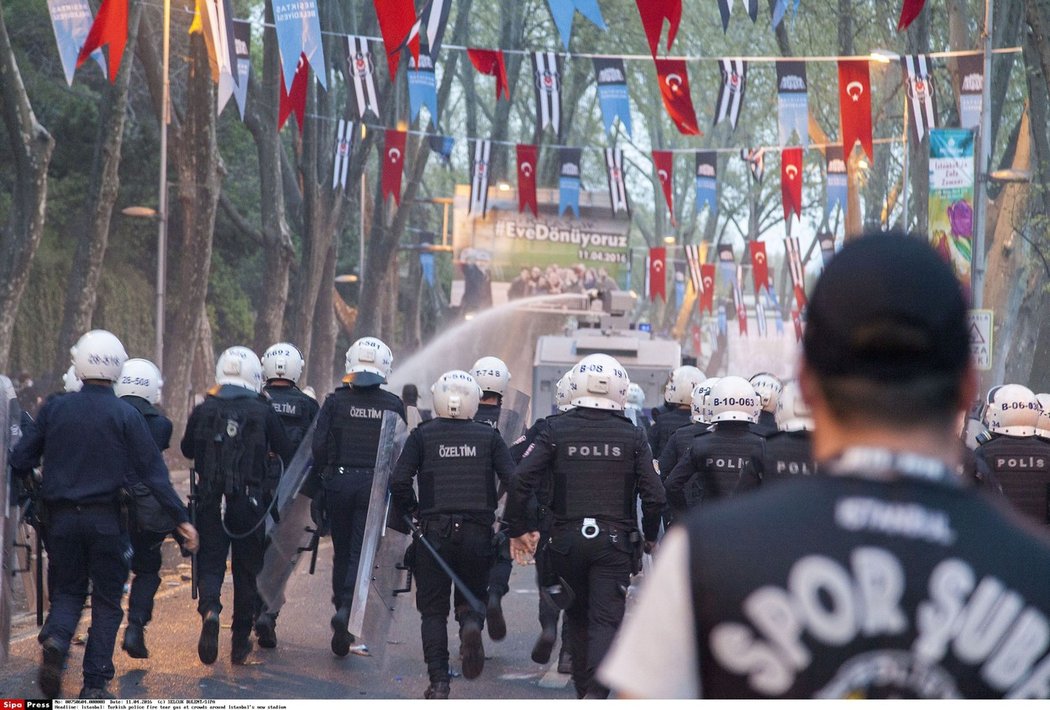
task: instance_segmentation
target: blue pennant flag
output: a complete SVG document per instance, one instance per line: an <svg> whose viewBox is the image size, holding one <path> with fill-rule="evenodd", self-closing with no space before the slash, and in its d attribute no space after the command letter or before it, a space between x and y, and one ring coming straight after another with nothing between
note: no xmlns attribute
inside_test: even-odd
<svg viewBox="0 0 1050 710"><path fill-rule="evenodd" d="M434 135L429 135L428 140L429 149L438 154L447 167L449 167L452 152L454 145L454 138L446 136Z"/></svg>
<svg viewBox="0 0 1050 710"><path fill-rule="evenodd" d="M779 25L788 9L791 0L776 0L776 3L773 9L772 20L772 26L774 29ZM799 4L800 0L794 0L792 11L793 18L797 16Z"/></svg>
<svg viewBox="0 0 1050 710"><path fill-rule="evenodd" d="M249 79L251 67L250 42L251 36L251 26L249 22L240 20L233 20L235 54L237 59L236 69L238 78L233 90L234 96L242 121L244 120Z"/></svg>
<svg viewBox="0 0 1050 710"><path fill-rule="evenodd" d="M551 13L565 48L568 51L571 34L574 12L577 11L603 31L607 28L596 0L548 0Z"/></svg>
<svg viewBox="0 0 1050 710"><path fill-rule="evenodd" d="M579 204L579 195L581 187L580 168L582 148L568 148L564 147L559 149L560 168L559 173L559 217L568 209L572 210L577 219L580 215Z"/></svg>
<svg viewBox="0 0 1050 710"><path fill-rule="evenodd" d="M433 288L435 281L435 271L434 254L430 252L421 252L419 258L422 271L424 278L429 286Z"/></svg>
<svg viewBox="0 0 1050 710"><path fill-rule="evenodd" d="M272 0L272 5L285 85L291 88L301 54L305 55L306 59L323 88L327 89L327 71L325 66L318 10L316 0Z"/></svg>
<svg viewBox="0 0 1050 710"><path fill-rule="evenodd" d="M726 306L723 304L719 305L717 319L717 331L718 335L725 336L727 335L727 315Z"/></svg>
<svg viewBox="0 0 1050 710"><path fill-rule="evenodd" d="M825 218L829 217L837 204L845 211L848 199L848 184L847 169L843 154L842 145L833 145L825 148L826 166L826 195Z"/></svg>
<svg viewBox="0 0 1050 710"><path fill-rule="evenodd" d="M674 269L675 301L676 307L680 307L685 302L686 280L686 265L685 261L675 260L673 265Z"/></svg>
<svg viewBox="0 0 1050 710"><path fill-rule="evenodd" d="M778 61L776 66L778 93L778 133L780 146L796 144L791 141L793 131L797 133L799 142L805 147L809 145L808 116L808 84L805 61Z"/></svg>
<svg viewBox="0 0 1050 710"><path fill-rule="evenodd" d="M717 185L717 153L713 151L697 151L696 156L696 193L695 208L698 215L706 204L709 208L711 216L716 216L718 212Z"/></svg>
<svg viewBox="0 0 1050 710"><path fill-rule="evenodd" d="M428 54L420 53L418 64L413 58L409 56L409 67L407 71L411 121L415 121L419 114L422 106L427 106L431 124L436 128L438 124L436 85L435 69L432 58Z"/></svg>
<svg viewBox="0 0 1050 710"><path fill-rule="evenodd" d="M597 79L597 92L606 132L612 136L614 121L618 117L627 135L631 138L632 130L629 99L624 62L619 58L595 58L593 62Z"/></svg>
<svg viewBox="0 0 1050 710"><path fill-rule="evenodd" d="M54 33L68 86L72 84L80 48L84 45L93 23L92 9L87 0L48 0L48 6L53 26ZM91 55L101 68L104 76L108 76L106 62L101 49L96 49Z"/></svg>

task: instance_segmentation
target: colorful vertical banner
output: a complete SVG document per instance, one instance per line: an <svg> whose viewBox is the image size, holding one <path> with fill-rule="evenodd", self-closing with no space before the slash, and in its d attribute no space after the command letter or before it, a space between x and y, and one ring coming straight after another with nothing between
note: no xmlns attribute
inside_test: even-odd
<svg viewBox="0 0 1050 710"><path fill-rule="evenodd" d="M934 129L930 133L929 190L929 231L931 243L953 268L961 283L969 290L971 282L972 256L974 185L975 170L974 161L974 132L968 129Z"/></svg>
<svg viewBox="0 0 1050 710"><path fill-rule="evenodd" d="M657 55L658 47L662 34L665 20L669 25L666 45L667 51L671 48L680 24L682 12L682 0L635 0L651 52L654 60Z"/></svg>
<svg viewBox="0 0 1050 710"><path fill-rule="evenodd" d="M608 135L612 136L615 119L619 118L621 125L629 138L632 134L632 129L629 98L624 63L622 58L594 58L593 63L597 81L597 90L599 103L605 128Z"/></svg>
<svg viewBox="0 0 1050 710"><path fill-rule="evenodd" d="M111 84L116 81L127 40L128 20L128 0L103 0L85 39L77 57L76 67L81 66L93 53L104 45L108 45L108 77Z"/></svg>
<svg viewBox="0 0 1050 710"><path fill-rule="evenodd" d="M318 9L316 0L271 0L285 85L290 86L294 79L300 56L305 56L306 63L312 67L320 85L327 90L327 72L324 59Z"/></svg>
<svg viewBox="0 0 1050 710"><path fill-rule="evenodd" d="M561 86L559 61L555 52L532 52L532 62L534 71L536 102L536 130L537 136L549 127L556 137L560 134L560 90Z"/></svg>
<svg viewBox="0 0 1050 710"><path fill-rule="evenodd" d="M960 128L977 130L980 124L981 109L982 105L984 76L983 59L980 55L965 55L957 58L958 66L958 71L961 77L959 101Z"/></svg>
<svg viewBox="0 0 1050 710"><path fill-rule="evenodd" d="M702 295L704 291L704 287L702 279L702 263L700 255L700 246L695 245L684 245L683 249L693 289L698 295Z"/></svg>
<svg viewBox="0 0 1050 710"><path fill-rule="evenodd" d="M860 142L869 160L873 160L871 99L869 65L867 59L851 59L838 61L839 98L840 104L840 132L845 157L851 153L856 142Z"/></svg>
<svg viewBox="0 0 1050 710"><path fill-rule="evenodd" d="M791 142L792 132L796 133L802 146L807 148L809 139L808 128L808 86L805 61L776 61L776 67L778 94L778 131L779 145L784 146Z"/></svg>
<svg viewBox="0 0 1050 710"><path fill-rule="evenodd" d="M251 70L251 56L250 52L251 32L251 26L249 22L235 19L233 23L234 41L234 47L237 60L236 69L238 79L234 89L234 98L242 121L244 120L246 105L247 91Z"/></svg>
<svg viewBox="0 0 1050 710"><path fill-rule="evenodd" d="M711 315L713 312L714 298L715 264L701 264L701 276L703 287L701 294L699 307L701 312L705 310Z"/></svg>
<svg viewBox="0 0 1050 710"><path fill-rule="evenodd" d="M71 86L78 63L78 55L87 38L93 23L92 11L88 0L48 0L48 8L59 53L67 84ZM98 63L104 74L107 74L106 62L101 50L97 49L90 53L91 58Z"/></svg>
<svg viewBox="0 0 1050 710"><path fill-rule="evenodd" d="M802 187L803 149L799 147L784 148L781 154L781 183L782 201L785 223L789 220L792 213L801 219L802 195Z"/></svg>
<svg viewBox="0 0 1050 710"><path fill-rule="evenodd" d="M673 205L673 163L674 153L670 151L653 150L652 155L655 170L671 217L672 225L676 224L675 215Z"/></svg>
<svg viewBox="0 0 1050 710"><path fill-rule="evenodd" d="M491 140L475 140L472 162L472 179L470 189L470 197L468 205L468 213L485 217L488 205L489 181L490 178L489 169L491 158Z"/></svg>
<svg viewBox="0 0 1050 710"><path fill-rule="evenodd" d="M928 55L907 55L901 57L906 89L906 99L909 103L909 114L911 122L914 127L917 140L921 142L927 132L937 126L937 110L935 90L932 75L932 66Z"/></svg>
<svg viewBox="0 0 1050 710"><path fill-rule="evenodd" d="M337 126L337 133L334 148L333 174L332 189L339 187L345 189L355 130L355 123L339 118Z"/></svg>
<svg viewBox="0 0 1050 710"><path fill-rule="evenodd" d="M534 216L538 218L538 210L536 190L536 170L538 151L536 145L518 144L516 148L518 179L518 190L519 212L524 213L527 208L531 209Z"/></svg>
<svg viewBox="0 0 1050 710"><path fill-rule="evenodd" d="M697 151L696 156L695 191L696 189L695 208L698 215L706 205L709 209L711 217L715 217L718 212L717 183L717 153L713 151Z"/></svg>
<svg viewBox="0 0 1050 710"><path fill-rule="evenodd" d="M825 148L826 172L826 193L825 218L829 217L837 206L845 211L848 199L848 180L847 167L845 162L841 145L830 145Z"/></svg>
<svg viewBox="0 0 1050 710"><path fill-rule="evenodd" d="M717 98L714 124L716 125L726 120L730 122L734 131L737 127L745 96L747 79L747 62L741 59L719 59L719 65L722 78Z"/></svg>
<svg viewBox="0 0 1050 710"><path fill-rule="evenodd" d="M354 94L359 118L364 118L366 112L371 111L376 117L380 115L375 82L373 57L366 37L347 35L346 44L348 68L354 88Z"/></svg>
<svg viewBox="0 0 1050 710"><path fill-rule="evenodd" d="M565 50L568 50L571 36L574 15L577 11L584 17L603 31L608 29L602 15L597 0L548 0L549 8Z"/></svg>
<svg viewBox="0 0 1050 710"><path fill-rule="evenodd" d="M611 206L614 216L623 210L630 217L630 207L624 179L624 157L622 149L614 148L606 148L604 152L606 163Z"/></svg>
<svg viewBox="0 0 1050 710"><path fill-rule="evenodd" d="M387 128L385 132L385 148L384 152L385 158L382 169L382 196L384 203L391 195L400 206L401 188L407 136L406 132Z"/></svg>
<svg viewBox="0 0 1050 710"><path fill-rule="evenodd" d="M581 171L580 167L582 154L582 148L561 147L559 151L559 206L558 213L560 217L566 210L571 209L576 217L580 217L579 204L579 195L581 188Z"/></svg>
<svg viewBox="0 0 1050 710"><path fill-rule="evenodd" d="M765 243L753 239L749 244L752 269L752 273L756 297L761 295L762 291L767 285L769 280L768 261Z"/></svg>
<svg viewBox="0 0 1050 710"><path fill-rule="evenodd" d="M652 247L649 251L649 285L648 296L650 301L654 301L658 295L666 302L666 247Z"/></svg>
<svg viewBox="0 0 1050 710"><path fill-rule="evenodd" d="M685 135L703 135L698 125L694 107L692 102L687 68L685 60L663 59L654 59L658 76L658 83L665 108L679 132Z"/></svg>
<svg viewBox="0 0 1050 710"><path fill-rule="evenodd" d="M409 57L409 67L407 71L407 75L410 109L410 120L414 122L418 117L423 106L427 106L431 125L437 129L438 122L435 68L432 58L425 53L421 53L418 58Z"/></svg>

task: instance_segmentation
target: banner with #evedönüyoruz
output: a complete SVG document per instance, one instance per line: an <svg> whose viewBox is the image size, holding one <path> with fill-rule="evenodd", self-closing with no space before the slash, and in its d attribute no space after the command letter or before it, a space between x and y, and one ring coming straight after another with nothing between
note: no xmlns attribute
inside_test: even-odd
<svg viewBox="0 0 1050 710"><path fill-rule="evenodd" d="M929 189L929 232L931 243L951 265L964 287L970 290L972 267L972 248L974 232L974 186L975 182L974 133L969 129L932 129L930 134Z"/></svg>

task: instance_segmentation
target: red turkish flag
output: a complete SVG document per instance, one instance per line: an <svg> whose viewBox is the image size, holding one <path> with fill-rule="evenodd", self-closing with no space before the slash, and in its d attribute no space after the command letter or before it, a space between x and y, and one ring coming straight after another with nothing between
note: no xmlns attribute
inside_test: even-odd
<svg viewBox="0 0 1050 710"><path fill-rule="evenodd" d="M128 0L103 0L101 5L78 56L77 63L78 68L88 59L93 51L105 45L109 46L107 63L110 83L114 83L118 74L127 41L128 17Z"/></svg>
<svg viewBox="0 0 1050 710"><path fill-rule="evenodd" d="M309 65L305 54L301 54L297 66L290 91L285 88L283 74L281 78L281 89L279 103L279 111L278 130L282 129L289 115L295 114L300 135L303 130L305 109L307 93Z"/></svg>
<svg viewBox="0 0 1050 710"><path fill-rule="evenodd" d="M384 203L391 194L394 198L396 203L400 206L400 197L407 133L403 131L387 129L385 133L385 141L384 160L382 170L382 194Z"/></svg>
<svg viewBox="0 0 1050 710"><path fill-rule="evenodd" d="M669 27L667 39L667 49L670 50L678 30L682 13L682 0L636 0L636 2L643 26L652 54L655 60L665 19L668 23Z"/></svg>
<svg viewBox="0 0 1050 710"><path fill-rule="evenodd" d="M769 282L768 263L765 242L755 241L749 241L752 268L752 272L756 296L760 296L762 289L766 287Z"/></svg>
<svg viewBox="0 0 1050 710"><path fill-rule="evenodd" d="M663 151L653 150L652 154L654 165L665 199L666 203L671 214L671 220L673 226L677 223L674 216L672 191L673 181L673 152L669 151Z"/></svg>
<svg viewBox="0 0 1050 710"><path fill-rule="evenodd" d="M748 325L746 309L741 298L736 305L739 329L739 335L748 335Z"/></svg>
<svg viewBox="0 0 1050 710"><path fill-rule="evenodd" d="M803 337L803 330L799 311L793 309L791 313L797 342L801 342Z"/></svg>
<svg viewBox="0 0 1050 710"><path fill-rule="evenodd" d="M838 61L840 113L840 122L844 156L849 156L856 141L859 140L869 160L873 160L871 105L869 68L867 59L853 59Z"/></svg>
<svg viewBox="0 0 1050 710"><path fill-rule="evenodd" d="M649 298L653 301L658 294L666 303L666 251L665 247L652 247L649 252Z"/></svg>
<svg viewBox="0 0 1050 710"><path fill-rule="evenodd" d="M705 309L709 314L713 314L713 308L715 288L715 273L716 269L714 264L703 264L701 267L701 281L703 289L700 297L699 306L701 314Z"/></svg>
<svg viewBox="0 0 1050 710"><path fill-rule="evenodd" d="M904 0L898 25L898 32L905 30L916 19L923 9L925 4L925 0Z"/></svg>
<svg viewBox="0 0 1050 710"><path fill-rule="evenodd" d="M392 82L396 76L401 50L405 46L405 42L417 21L413 0L373 0L386 52L389 72ZM420 42L418 32L407 44L414 60L418 63Z"/></svg>
<svg viewBox="0 0 1050 710"><path fill-rule="evenodd" d="M496 99L504 98L510 99L509 85L506 73L503 50L492 50L468 48L467 52L472 64L478 72L490 76L494 76L496 80Z"/></svg>
<svg viewBox="0 0 1050 710"><path fill-rule="evenodd" d="M658 75L658 81L665 109L681 134L688 135L703 135L698 125L694 107L691 98L687 67L684 60L661 59L654 59Z"/></svg>
<svg viewBox="0 0 1050 710"><path fill-rule="evenodd" d="M530 207L534 216L538 216L538 210L536 192L536 170L538 153L536 145L518 144L516 148L517 156L519 212L524 213L526 207Z"/></svg>
<svg viewBox="0 0 1050 710"><path fill-rule="evenodd" d="M796 303L799 309L803 308L807 305L808 301L806 296L804 287L801 285L794 285L793 289Z"/></svg>
<svg viewBox="0 0 1050 710"><path fill-rule="evenodd" d="M803 151L801 147L784 148L781 154L781 185L782 201L785 221L788 221L791 213L801 218Z"/></svg>

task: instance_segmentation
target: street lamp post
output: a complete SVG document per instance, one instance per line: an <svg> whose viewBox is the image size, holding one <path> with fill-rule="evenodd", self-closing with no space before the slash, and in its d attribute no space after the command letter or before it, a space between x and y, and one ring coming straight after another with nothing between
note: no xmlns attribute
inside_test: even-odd
<svg viewBox="0 0 1050 710"><path fill-rule="evenodd" d="M155 340L155 365L163 373L163 356L164 344L166 272L167 228L168 219L167 198L167 132L170 113L170 85L169 81L171 0L164 0L163 9L162 90L160 136L160 161L158 186L157 237L156 310L155 323L156 327Z"/></svg>
<svg viewBox="0 0 1050 710"><path fill-rule="evenodd" d="M991 156L991 82L993 15L994 0L986 0L985 17L985 26L983 40L983 77L979 151L976 164L974 209L975 215L975 226L973 250L972 307L977 310L983 307L983 299L986 255L985 247L987 212L987 185Z"/></svg>

